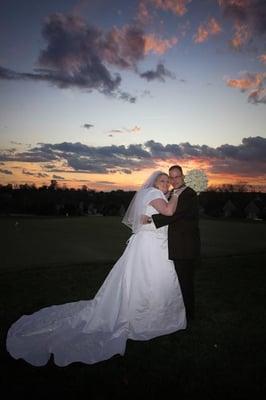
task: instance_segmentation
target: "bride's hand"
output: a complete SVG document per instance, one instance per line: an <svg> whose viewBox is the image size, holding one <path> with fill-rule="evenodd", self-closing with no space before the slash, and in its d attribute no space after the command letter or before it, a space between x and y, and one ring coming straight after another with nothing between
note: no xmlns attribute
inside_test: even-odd
<svg viewBox="0 0 266 400"><path fill-rule="evenodd" d="M165 195L165 197L169 200L171 193L171 191L168 191Z"/></svg>
<svg viewBox="0 0 266 400"><path fill-rule="evenodd" d="M141 224L148 224L152 222L151 217L150 217L146 215L142 215L141 218Z"/></svg>

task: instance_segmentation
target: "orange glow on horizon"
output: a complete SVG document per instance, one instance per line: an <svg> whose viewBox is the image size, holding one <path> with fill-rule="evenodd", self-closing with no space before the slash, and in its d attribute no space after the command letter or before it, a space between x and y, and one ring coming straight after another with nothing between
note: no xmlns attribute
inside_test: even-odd
<svg viewBox="0 0 266 400"><path fill-rule="evenodd" d="M266 186L266 180L265 176L246 176L229 173L211 173L212 163L207 159L191 159L170 159L166 161L154 160L156 167L143 169L139 171L134 171L130 174L119 172L104 174L100 174L70 171L58 168L60 172L49 172L41 164L6 162L3 168L12 171L12 174L1 174L0 184L5 185L9 184L16 185L24 184L33 185L37 187L45 185L49 186L52 180L56 180L59 187L65 186L68 188L78 189L85 185L90 189L98 191L125 190L137 190L141 185L150 175L155 170L160 170L164 172L168 172L169 166L178 164L182 166L184 174L191 169L202 169L207 174L209 186L217 186L225 184L236 184L240 182L244 182L250 185ZM43 176L45 174L48 176Z"/></svg>

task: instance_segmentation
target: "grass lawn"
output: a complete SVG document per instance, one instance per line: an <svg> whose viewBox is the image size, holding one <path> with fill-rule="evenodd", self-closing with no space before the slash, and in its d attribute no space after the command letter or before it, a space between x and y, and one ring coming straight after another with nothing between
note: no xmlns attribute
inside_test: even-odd
<svg viewBox="0 0 266 400"><path fill-rule="evenodd" d="M83 264L87 265L89 261L98 262L114 262L121 254L131 233L129 229L121 223L121 217L96 217L61 218L0 218L1 267L0 271L23 270L28 268L77 265ZM259 253L265 251L266 243L266 222L257 222L214 220L208 220L202 219L200 223L202 242L202 252L204 257Z"/></svg>
<svg viewBox="0 0 266 400"><path fill-rule="evenodd" d="M44 306L74 301L93 297L111 268L113 263L120 255L130 234L127 228L122 226L119 218L111 217L105 218L92 217L88 218L37 219L33 218L1 218L0 223L1 238L0 299L1 337L1 388L8 390L8 397L42 399L60 395L75 399L104 399L143 396L147 399L160 398L170 398L166 394L170 388L174 391L174 397L178 399L202 398L207 399L264 399L266 394L266 342L266 295L266 228L266 224L231 221L201 220L203 246L203 262L196 275L197 318L187 330L156 338L147 342L128 341L125 357L116 356L111 359L91 366L79 363L75 363L63 368L57 367L51 362L40 368L33 367L20 360L14 360L5 352L5 337L10 324L22 314L29 314Z"/></svg>

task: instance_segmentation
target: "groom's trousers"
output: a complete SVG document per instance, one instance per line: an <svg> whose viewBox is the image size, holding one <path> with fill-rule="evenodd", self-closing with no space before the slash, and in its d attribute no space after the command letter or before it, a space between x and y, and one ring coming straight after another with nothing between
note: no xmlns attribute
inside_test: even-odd
<svg viewBox="0 0 266 400"><path fill-rule="evenodd" d="M194 318L195 310L195 299L194 280L194 276L196 263L194 259L175 259L174 262L176 272L178 277L181 290L186 311L186 315L188 320Z"/></svg>

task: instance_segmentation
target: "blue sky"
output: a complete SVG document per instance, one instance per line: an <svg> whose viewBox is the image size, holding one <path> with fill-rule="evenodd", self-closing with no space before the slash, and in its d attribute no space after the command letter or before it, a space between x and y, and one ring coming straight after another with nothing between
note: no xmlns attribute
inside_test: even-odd
<svg viewBox="0 0 266 400"><path fill-rule="evenodd" d="M266 157L265 113L266 95L266 2L259 0L135 0L130 1L54 0L0 0L0 183L48 185L51 179L56 179L62 184L75 187L83 185L99 190L135 189L153 169L166 169L175 162L181 164L185 171L194 168L204 168L211 184L243 181L255 185L266 185Z"/></svg>

